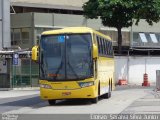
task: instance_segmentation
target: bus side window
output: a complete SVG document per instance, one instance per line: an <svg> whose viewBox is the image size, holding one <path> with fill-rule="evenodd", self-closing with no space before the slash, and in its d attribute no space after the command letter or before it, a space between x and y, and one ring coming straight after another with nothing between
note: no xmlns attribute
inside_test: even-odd
<svg viewBox="0 0 160 120"><path fill-rule="evenodd" d="M100 40L98 36L97 37L98 50L99 55L101 53L100 46Z"/></svg>
<svg viewBox="0 0 160 120"><path fill-rule="evenodd" d="M107 46L106 45L107 41L105 40L104 41L105 52L105 55L107 55Z"/></svg>
<svg viewBox="0 0 160 120"><path fill-rule="evenodd" d="M100 40L100 54L103 55L103 49L102 38L98 39Z"/></svg>
<svg viewBox="0 0 160 120"><path fill-rule="evenodd" d="M109 42L109 55L111 55L111 42Z"/></svg>
<svg viewBox="0 0 160 120"><path fill-rule="evenodd" d="M112 41L111 44L111 56L113 56L113 50Z"/></svg>
<svg viewBox="0 0 160 120"><path fill-rule="evenodd" d="M97 74L98 70L97 65L97 59L94 59L94 76L96 80L97 78Z"/></svg>
<svg viewBox="0 0 160 120"><path fill-rule="evenodd" d="M102 55L104 55L104 49L103 38L101 38L101 43L102 51Z"/></svg>
<svg viewBox="0 0 160 120"><path fill-rule="evenodd" d="M109 55L109 44L108 43L110 42L106 41L106 47L107 55Z"/></svg>
<svg viewBox="0 0 160 120"><path fill-rule="evenodd" d="M102 41L103 45L103 54L105 57L106 54L105 49L106 51L105 44L105 39L104 38L102 39L103 43Z"/></svg>

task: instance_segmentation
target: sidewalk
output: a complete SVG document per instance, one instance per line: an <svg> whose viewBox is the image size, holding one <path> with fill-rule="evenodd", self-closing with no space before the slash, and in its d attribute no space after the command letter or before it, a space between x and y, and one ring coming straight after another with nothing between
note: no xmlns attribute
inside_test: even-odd
<svg viewBox="0 0 160 120"><path fill-rule="evenodd" d="M35 90L31 89L20 89L18 90L3 91L0 91L0 105L2 105L6 103L11 103L17 101L21 101L27 99L36 98L34 97L39 97L39 90L33 89Z"/></svg>
<svg viewBox="0 0 160 120"><path fill-rule="evenodd" d="M156 91L154 86L150 87L146 87L146 94L147 93L144 97L140 97L142 98L136 100L123 111L122 110L122 114L160 114L160 91ZM140 89L142 88L144 89L145 87L135 86L135 87ZM130 88L129 86L125 86L125 88L129 88L128 87ZM132 88L134 88L134 86L131 87Z"/></svg>
<svg viewBox="0 0 160 120"><path fill-rule="evenodd" d="M12 90L6 91L2 90L4 91L0 91L0 99L3 98L5 98L17 97L26 96L39 94L39 88L17 88Z"/></svg>

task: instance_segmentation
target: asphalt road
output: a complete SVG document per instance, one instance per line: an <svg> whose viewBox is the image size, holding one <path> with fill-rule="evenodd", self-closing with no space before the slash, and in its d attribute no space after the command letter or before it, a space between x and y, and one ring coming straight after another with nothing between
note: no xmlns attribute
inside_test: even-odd
<svg viewBox="0 0 160 120"><path fill-rule="evenodd" d="M54 113L54 117L62 117L61 120L63 119L63 115L61 116L60 114L72 114L72 117L68 119L73 119L77 118L77 120L79 120L83 119L83 114L84 114L90 119L94 118L91 114L132 114L149 113L160 114L160 99L159 95L154 92L152 88L148 88L136 87L138 88L128 87L123 86L121 87L117 87L117 89L116 90L112 92L112 98L108 99L99 98L99 102L97 104L93 104L89 101L83 100L62 100L57 101L56 105L52 106L49 106L47 101L44 101L39 98L39 94L28 95L24 96L12 97L4 98L0 98L0 113L7 114L23 114L31 117L33 115L38 114L40 118L39 119L39 120L43 118L45 116L53 115ZM79 117L75 116L74 118L73 114L76 115L78 114ZM58 120L57 118L54 120ZM85 116L84 119L86 119Z"/></svg>

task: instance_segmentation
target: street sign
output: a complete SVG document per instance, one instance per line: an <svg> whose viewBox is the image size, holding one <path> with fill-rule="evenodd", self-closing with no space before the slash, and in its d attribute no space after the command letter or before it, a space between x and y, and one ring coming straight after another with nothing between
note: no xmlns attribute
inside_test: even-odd
<svg viewBox="0 0 160 120"><path fill-rule="evenodd" d="M18 65L18 61L19 55L18 54L14 54L13 57L13 65Z"/></svg>

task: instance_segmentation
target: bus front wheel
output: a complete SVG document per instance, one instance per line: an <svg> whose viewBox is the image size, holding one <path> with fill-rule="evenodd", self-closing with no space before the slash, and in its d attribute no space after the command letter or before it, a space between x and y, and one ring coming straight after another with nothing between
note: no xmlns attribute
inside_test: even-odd
<svg viewBox="0 0 160 120"><path fill-rule="evenodd" d="M56 104L56 100L48 100L49 105L55 105Z"/></svg>

